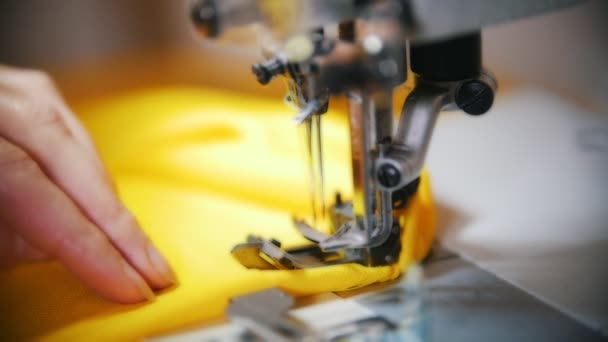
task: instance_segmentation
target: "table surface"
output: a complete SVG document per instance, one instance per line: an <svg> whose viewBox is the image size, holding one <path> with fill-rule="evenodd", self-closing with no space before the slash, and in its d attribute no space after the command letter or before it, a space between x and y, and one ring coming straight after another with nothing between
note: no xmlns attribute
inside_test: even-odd
<svg viewBox="0 0 608 342"><path fill-rule="evenodd" d="M440 210L440 239L444 245L481 267L542 300L595 330L608 334L608 268L604 263L608 256L608 113L587 110L543 89L532 87L517 87L499 95L492 111L483 117L468 117L460 113L443 113L437 126L428 159L436 197Z"/></svg>
<svg viewBox="0 0 608 342"><path fill-rule="evenodd" d="M490 341L497 342L506 341L600 341L604 340L600 334L544 303L533 296L454 254L443 250L440 255L431 258L426 268L428 300L431 320L431 336L433 341Z"/></svg>

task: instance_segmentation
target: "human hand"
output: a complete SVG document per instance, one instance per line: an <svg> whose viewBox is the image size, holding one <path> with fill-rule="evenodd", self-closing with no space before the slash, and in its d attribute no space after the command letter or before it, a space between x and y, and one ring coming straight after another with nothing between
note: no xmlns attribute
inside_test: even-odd
<svg viewBox="0 0 608 342"><path fill-rule="evenodd" d="M50 258L58 260L83 283L104 297L120 303L134 303L155 298L152 289L165 288L175 283L175 277L169 265L141 230L133 215L122 204L88 134L64 102L49 77L38 71L11 68L0 64L0 264L5 265Z"/></svg>

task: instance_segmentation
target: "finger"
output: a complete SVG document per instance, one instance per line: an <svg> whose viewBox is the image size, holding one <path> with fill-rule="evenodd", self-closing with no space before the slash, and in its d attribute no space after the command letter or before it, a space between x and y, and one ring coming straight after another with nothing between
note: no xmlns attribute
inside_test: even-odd
<svg viewBox="0 0 608 342"><path fill-rule="evenodd" d="M109 185L114 194L117 195L117 187L107 171L98 152L97 148L89 134L85 128L68 106L62 101L57 101L60 115L61 115L63 120L71 134L78 143L87 150L91 158L92 162L96 164L96 169L99 170L104 183Z"/></svg>
<svg viewBox="0 0 608 342"><path fill-rule="evenodd" d="M12 108L14 112L21 112L28 109L22 107L28 103L24 98L24 94L36 94L36 103L47 104L49 108L56 108L58 113L65 124L68 132L80 145L87 149L92 160L102 172L105 182L110 185L113 191L116 192L116 186L105 169L101 160L98 155L95 145L89 134L63 100L61 95L58 89L50 78L40 71L13 68L0 64L0 90L8 94L15 100L11 101L6 101ZM33 101L29 101L30 107Z"/></svg>
<svg viewBox="0 0 608 342"><path fill-rule="evenodd" d="M49 256L59 260L86 285L108 299L125 303L134 303L153 298L153 293L144 280L123 258L106 237L87 219L67 196L47 178L38 166L25 152L4 139L0 138L0 178L2 182L0 189L0 217L18 234L33 246Z"/></svg>
<svg viewBox="0 0 608 342"><path fill-rule="evenodd" d="M94 156L97 162L101 165L101 160L98 156L97 149L93 141L88 133L82 124L77 118L74 114L67 106L63 101L58 101L57 105L59 109L59 112L63 119L66 125L76 140Z"/></svg>
<svg viewBox="0 0 608 342"><path fill-rule="evenodd" d="M23 97L23 93L35 94L38 101L48 102L52 106L56 106L66 125L72 136L83 146L95 155L97 153L94 143L82 125L64 102L58 89L52 80L42 72L35 70L19 69L6 66L0 64L0 88L5 92L9 93L16 98Z"/></svg>
<svg viewBox="0 0 608 342"><path fill-rule="evenodd" d="M17 234L7 228L7 224L0 223L0 267L7 267L26 262L31 262L47 260L48 256L33 247Z"/></svg>
<svg viewBox="0 0 608 342"><path fill-rule="evenodd" d="M87 150L92 162L96 164L96 169L100 171L102 177L105 183L110 185L113 192L116 193L116 186L106 170L96 148L92 138L76 116L66 104L57 88L51 82L51 86L42 82L43 88L41 93L47 93L43 90L50 88L50 93L54 96L49 96L48 99L49 103L53 103L71 136L83 147Z"/></svg>
<svg viewBox="0 0 608 342"><path fill-rule="evenodd" d="M17 112L8 112L0 116L3 123L0 127L0 135L5 137L16 145L20 146L35 159L48 176L73 199L87 217L105 233L122 254L146 280L152 286L158 289L168 287L176 282L172 269L157 249L142 231L133 216L121 203L108 180L105 171L98 161L98 157L76 142L57 108L46 103L30 103L7 107L20 108ZM15 100L4 98L9 102Z"/></svg>

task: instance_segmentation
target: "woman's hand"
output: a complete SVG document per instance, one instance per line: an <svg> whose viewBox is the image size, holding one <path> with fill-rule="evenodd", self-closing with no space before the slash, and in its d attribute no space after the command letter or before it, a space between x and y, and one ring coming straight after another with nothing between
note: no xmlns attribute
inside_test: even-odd
<svg viewBox="0 0 608 342"><path fill-rule="evenodd" d="M49 77L42 72L12 68L0 65L0 264L6 265L50 258L58 260L86 285L108 299L123 303L134 303L155 298L152 289L165 288L175 283L175 277L169 265L141 230L132 214L122 204L88 134L64 102Z"/></svg>

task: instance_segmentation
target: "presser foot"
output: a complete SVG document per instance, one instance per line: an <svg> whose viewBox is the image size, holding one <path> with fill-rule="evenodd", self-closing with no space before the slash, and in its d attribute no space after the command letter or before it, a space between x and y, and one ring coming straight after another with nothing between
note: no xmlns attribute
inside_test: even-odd
<svg viewBox="0 0 608 342"><path fill-rule="evenodd" d="M352 216L348 214L348 207L353 208L349 202L335 204L330 210L333 223L342 228L331 235L321 232L308 225L305 221L294 219L294 226L311 244L286 249L282 248L280 241L250 235L245 243L236 245L231 252L238 261L247 268L268 270L277 269L285 269L290 270L319 267L350 263L360 264L366 266L382 266L392 264L398 260L401 250L401 228L395 219L385 242L376 247L370 248L350 247L358 245L357 232L351 232L357 227L349 226L349 222L354 223ZM341 241L342 245L338 248L324 249L323 245L333 241ZM350 234L355 239L350 246L348 243Z"/></svg>

